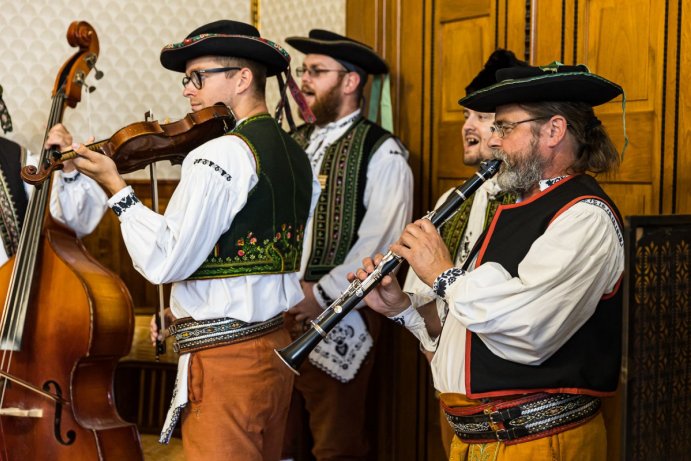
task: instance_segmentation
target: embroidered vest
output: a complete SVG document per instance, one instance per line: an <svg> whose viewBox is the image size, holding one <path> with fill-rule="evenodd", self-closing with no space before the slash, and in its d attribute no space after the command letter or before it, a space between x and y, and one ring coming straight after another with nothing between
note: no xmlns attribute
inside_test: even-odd
<svg viewBox="0 0 691 461"><path fill-rule="evenodd" d="M303 150L278 125L267 113L246 119L227 135L241 137L249 146L256 160L258 182L248 195L247 203L234 219L229 229L222 235L207 259L192 275L189 279L218 278L263 274L273 274L299 271L305 225L310 211L312 188L312 174L311 167Z"/></svg>
<svg viewBox="0 0 691 461"><path fill-rule="evenodd" d="M470 398L494 397L529 392L547 391L599 395L608 395L614 392L617 386L620 368L622 323L621 319L623 302L622 291L618 284L614 293L600 300L593 314L578 331L573 334L562 347L540 365L525 365L503 359L493 354L476 334L469 331L466 346L466 391ZM545 191L534 199L519 204L500 207L491 225L478 257L478 264L491 261L498 262L513 276L517 276L519 265L536 239L545 232L551 221L562 212L581 200L594 199L607 204L609 212L615 214L622 245L621 228L622 219L613 203L593 178L587 175L577 175L561 181Z"/></svg>
<svg viewBox="0 0 691 461"><path fill-rule="evenodd" d="M25 188L20 176L20 172L25 151L20 145L7 139L0 137L0 232L3 245L8 256L12 256L16 251L19 241L19 236L28 202Z"/></svg>
<svg viewBox="0 0 691 461"><path fill-rule="evenodd" d="M454 260L458 257L459 252L470 253L471 248L462 248L461 244L466 231L471 210L475 195L471 195L461 206L457 212L440 228L440 233L442 238ZM493 199L489 199L485 213L485 217L482 230L486 229L493 218L499 205L513 204L517 198L512 194L501 194Z"/></svg>
<svg viewBox="0 0 691 461"><path fill-rule="evenodd" d="M348 252L357 238L357 233L365 212L364 193L368 163L374 153L392 134L362 117L355 121L348 131L326 149L320 170L320 175L325 175L327 180L318 201L313 218L313 229L310 256L304 277L308 281L317 281L335 267L343 262ZM310 136L314 129L314 125L302 125L292 136L304 149L308 145Z"/></svg>

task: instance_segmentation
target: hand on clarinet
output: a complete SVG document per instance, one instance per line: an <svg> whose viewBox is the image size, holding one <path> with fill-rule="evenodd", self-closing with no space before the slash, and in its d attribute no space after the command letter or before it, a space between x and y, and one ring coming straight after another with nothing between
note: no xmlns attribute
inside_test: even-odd
<svg viewBox="0 0 691 461"><path fill-rule="evenodd" d="M379 313L388 317L396 316L410 305L410 299L402 290L394 274L383 276L380 283L365 296L364 300L369 307ZM347 278L351 282L357 278L361 281L365 280L373 271L383 258L383 255L379 253L372 258L370 257L364 258L362 262L363 266L354 273L348 273Z"/></svg>
<svg viewBox="0 0 691 461"><path fill-rule="evenodd" d="M410 264L411 268L424 283L431 287L436 279L440 274L454 266L451 256L436 227L427 219L420 219L406 226L399 240L390 247L393 252L402 257Z"/></svg>

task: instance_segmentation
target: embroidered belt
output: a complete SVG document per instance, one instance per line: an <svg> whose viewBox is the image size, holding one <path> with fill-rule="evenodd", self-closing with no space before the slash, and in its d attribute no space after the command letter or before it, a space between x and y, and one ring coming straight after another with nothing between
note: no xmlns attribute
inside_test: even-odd
<svg viewBox="0 0 691 461"><path fill-rule="evenodd" d="M498 441L514 444L543 437L567 430L584 423L597 414L601 404L600 399L592 396L573 394L556 394L540 393L506 401L495 401L477 406L452 408L442 403L447 419L457 436L466 443L484 443Z"/></svg>
<svg viewBox="0 0 691 461"><path fill-rule="evenodd" d="M258 337L280 328L283 323L283 314L280 314L266 321L250 323L231 318L225 318L197 321L189 317L178 319L169 328L171 334L175 340L173 346L175 352L186 353L235 343Z"/></svg>

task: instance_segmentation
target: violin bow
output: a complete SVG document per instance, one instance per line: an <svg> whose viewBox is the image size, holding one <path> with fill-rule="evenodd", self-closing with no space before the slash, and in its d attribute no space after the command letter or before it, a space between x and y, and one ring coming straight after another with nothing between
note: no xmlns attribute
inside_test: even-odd
<svg viewBox="0 0 691 461"><path fill-rule="evenodd" d="M155 315L157 328L160 333L165 326L165 316L164 311L165 307L163 284L156 284L158 303L157 311ZM152 200L152 208L154 212L159 213L159 201L156 168L156 162L152 162L149 166L151 188ZM166 353L166 349L165 338L161 340L156 339L155 350L155 355L156 361L160 361L160 356ZM145 121L148 121L154 118L151 110L149 110L144 115Z"/></svg>

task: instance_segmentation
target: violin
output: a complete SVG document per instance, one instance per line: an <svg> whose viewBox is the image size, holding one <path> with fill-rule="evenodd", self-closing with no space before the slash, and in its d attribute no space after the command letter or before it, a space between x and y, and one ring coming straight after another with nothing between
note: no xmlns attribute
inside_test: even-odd
<svg viewBox="0 0 691 461"><path fill-rule="evenodd" d="M223 135L234 128L235 120L232 111L225 105L221 103L188 114L180 120L171 123L161 124L157 121L144 121L131 124L119 130L109 138L86 146L91 150L99 152L112 158L120 173L129 173L143 168L152 163L163 160L168 160L175 164L180 164L191 150L210 140ZM21 176L25 182L37 186L41 184L56 170L62 169L66 160L75 158L79 155L72 150L60 153L56 148L38 167L32 166L22 167Z"/></svg>

